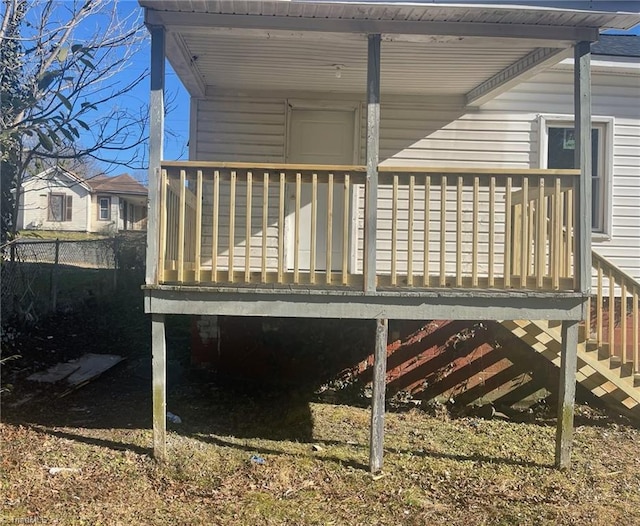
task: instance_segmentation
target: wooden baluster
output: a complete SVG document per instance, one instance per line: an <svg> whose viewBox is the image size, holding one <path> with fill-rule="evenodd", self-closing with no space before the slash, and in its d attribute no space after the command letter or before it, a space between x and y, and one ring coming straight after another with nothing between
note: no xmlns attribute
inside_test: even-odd
<svg viewBox="0 0 640 526"><path fill-rule="evenodd" d="M195 238L194 271L194 281L198 284L201 280L201 262L202 240L202 222L203 180L203 175L201 170L197 170L196 189L196 199L195 222L195 230L194 234Z"/></svg>
<svg viewBox="0 0 640 526"><path fill-rule="evenodd" d="M228 281L233 284L234 280L234 259L235 237L235 216L236 194L237 171L231 171L230 178L229 223L228 254Z"/></svg>
<svg viewBox="0 0 640 526"><path fill-rule="evenodd" d="M494 267L495 263L495 216L496 212L495 205L496 181L495 176L491 176L490 180L489 197L489 226L488 241L489 245L488 262L488 287L492 289L495 285Z"/></svg>
<svg viewBox="0 0 640 526"><path fill-rule="evenodd" d="M181 283L184 282L184 258L186 222L186 174L185 170L180 170L179 206L178 223L178 259L177 266L178 274L177 281Z"/></svg>
<svg viewBox="0 0 640 526"><path fill-rule="evenodd" d="M175 248L176 243L173 230L177 224L177 217L174 208L174 195L169 183L170 179L168 175L166 188L167 200L167 217L166 226L167 230L166 253L165 270L172 270L171 266L171 262L176 260L175 259L174 255L176 247Z"/></svg>
<svg viewBox="0 0 640 526"><path fill-rule="evenodd" d="M213 204L212 227L212 281L217 283L218 257L219 227L219 217L220 209L219 211L220 179L220 171L215 169L213 177Z"/></svg>
<svg viewBox="0 0 640 526"><path fill-rule="evenodd" d="M601 348L603 341L603 272L601 264L599 260L596 265L597 275L597 294L596 317L596 339L598 348Z"/></svg>
<svg viewBox="0 0 640 526"><path fill-rule="evenodd" d="M440 257L439 280L439 287L446 287L446 211L447 177L444 173L441 177L441 197L440 224Z"/></svg>
<svg viewBox="0 0 640 526"><path fill-rule="evenodd" d="M547 213L546 215L545 186L544 179L540 176L538 188L538 197L536 205L537 222L536 245L535 255L536 261L536 287L542 290L544 283L544 277L546 273L546 258L547 246L546 225Z"/></svg>
<svg viewBox="0 0 640 526"><path fill-rule="evenodd" d="M346 286L348 283L348 269L349 247L349 238L350 194L350 178L349 174L344 174L344 192L343 197L344 201L343 230L342 264L342 284Z"/></svg>
<svg viewBox="0 0 640 526"><path fill-rule="evenodd" d="M639 340L640 336L639 331L639 326L640 322L639 315L639 309L638 305L639 299L638 291L637 287L634 287L633 296L633 324L632 328L633 346L633 373L636 374L640 373L640 349L639 351L640 344Z"/></svg>
<svg viewBox="0 0 640 526"><path fill-rule="evenodd" d="M167 223L168 205L167 198L168 188L167 173L166 169L161 169L160 200L160 212L159 233L158 264L158 282L161 283L165 281L165 274L167 254L166 255L167 235Z"/></svg>
<svg viewBox="0 0 640 526"><path fill-rule="evenodd" d="M311 224L310 259L310 284L316 284L316 256L317 234L317 211L318 189L317 173L312 173L312 186L311 209Z"/></svg>
<svg viewBox="0 0 640 526"><path fill-rule="evenodd" d="M610 270L608 275L609 281L609 307L608 312L609 318L608 323L608 327L609 335L608 333L609 347L609 358L615 354L615 338L614 334L615 326L615 283L614 279L613 270Z"/></svg>
<svg viewBox="0 0 640 526"><path fill-rule="evenodd" d="M462 218L463 220L462 206L463 178L460 175L457 180L456 197L456 287L462 287Z"/></svg>
<svg viewBox="0 0 640 526"><path fill-rule="evenodd" d="M267 276L267 242L268 222L269 200L269 173L265 172L263 176L263 192L262 215L262 239L261 262L261 282L266 284Z"/></svg>
<svg viewBox="0 0 640 526"><path fill-rule="evenodd" d="M528 231L530 210L529 197L529 184L528 177L524 176L522 183L522 216L521 231L520 276L520 284L521 288L526 288L529 271L529 260L530 246L528 243L529 235Z"/></svg>
<svg viewBox="0 0 640 526"><path fill-rule="evenodd" d="M300 249L300 223L301 201L301 173L296 173L295 198L294 232L294 271L293 280L294 284L298 284L299 282Z"/></svg>
<svg viewBox="0 0 640 526"><path fill-rule="evenodd" d="M332 282L332 247L333 225L333 209L334 187L334 177L333 173L329 173L327 183L327 227L326 250L326 283L330 285Z"/></svg>
<svg viewBox="0 0 640 526"><path fill-rule="evenodd" d="M624 366L628 362L627 355L627 300L626 302L627 291L626 280L622 277L620 281L621 297L620 315L621 339L621 361Z"/></svg>
<svg viewBox="0 0 640 526"><path fill-rule="evenodd" d="M552 253L551 262L552 288L557 291L560 287L561 261L562 227L562 207L561 180L559 177L555 179L554 192L552 200L552 223L551 227L553 232L552 239Z"/></svg>
<svg viewBox="0 0 640 526"><path fill-rule="evenodd" d="M574 269L576 268L574 258L574 240L575 236L573 231L574 219L573 194L574 196L573 188L566 191L566 228L567 232L566 236L565 261L565 276L569 277L573 275L574 279L574 289L577 285L577 276Z"/></svg>
<svg viewBox="0 0 640 526"><path fill-rule="evenodd" d="M251 279L251 248L252 226L252 171L247 171L246 188L246 197L245 242L245 283L250 283Z"/></svg>
<svg viewBox="0 0 640 526"><path fill-rule="evenodd" d="M284 258L285 236L285 210L286 188L286 174L283 172L280 173L279 198L278 234L278 283L284 283Z"/></svg>
<svg viewBox="0 0 640 526"><path fill-rule="evenodd" d="M397 283L397 234L398 212L398 175L393 175L392 198L392 228L391 251L391 285L396 287Z"/></svg>
<svg viewBox="0 0 640 526"><path fill-rule="evenodd" d="M411 175L409 179L409 199L408 234L407 257L407 286L413 286L413 259L414 255L413 244L414 218L414 203L415 181L415 176Z"/></svg>
<svg viewBox="0 0 640 526"><path fill-rule="evenodd" d="M593 303L593 297L589 297L586 304L585 327L585 341L591 340L591 334L592 334L591 330L592 318L591 311Z"/></svg>
<svg viewBox="0 0 640 526"><path fill-rule="evenodd" d="M425 178L425 183L424 204L425 208L424 217L424 237L423 241L424 249L424 261L423 284L426 288L430 285L429 274L430 231L430 204L431 182L431 178L427 175Z"/></svg>
<svg viewBox="0 0 640 526"><path fill-rule="evenodd" d="M523 208L522 203L516 203L513 207L513 229L512 265L512 269L514 276L518 275L518 279L520 279L521 269L521 261L522 241L521 237L522 223L522 212Z"/></svg>
<svg viewBox="0 0 640 526"><path fill-rule="evenodd" d="M511 284L511 272L513 223L512 214L512 176L507 177L505 193L505 222L504 241L505 245L504 250L504 284L505 288L510 288Z"/></svg>
<svg viewBox="0 0 640 526"><path fill-rule="evenodd" d="M479 248L479 242L478 238L479 234L479 177L475 176L473 182L473 207L472 230L472 287L478 287L478 266L479 256L478 252Z"/></svg>

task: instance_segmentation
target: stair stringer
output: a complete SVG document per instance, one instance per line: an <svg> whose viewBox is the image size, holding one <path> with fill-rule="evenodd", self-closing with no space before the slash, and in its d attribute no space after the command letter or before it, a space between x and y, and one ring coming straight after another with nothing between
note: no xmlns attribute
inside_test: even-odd
<svg viewBox="0 0 640 526"><path fill-rule="evenodd" d="M588 351L586 342L582 341L578 343L576 380L608 405L625 413L640 417L640 388L634 387L633 376L621 376L622 369L618 364L614 364L608 359L602 360L598 359L598 350ZM560 368L561 342L561 329L551 326L548 321L540 320L510 320L499 322L506 328L523 341L535 351L543 356L555 365Z"/></svg>

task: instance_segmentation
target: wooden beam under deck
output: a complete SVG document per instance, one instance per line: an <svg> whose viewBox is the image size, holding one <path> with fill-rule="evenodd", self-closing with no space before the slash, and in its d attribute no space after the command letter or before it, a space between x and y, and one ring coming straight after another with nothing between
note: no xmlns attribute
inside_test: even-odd
<svg viewBox="0 0 640 526"><path fill-rule="evenodd" d="M499 291L488 291L467 289L455 290L377 290L376 295L367 295L363 290L326 288L286 285L274 285L270 287L242 287L224 286L216 287L170 286L149 287L145 288L145 312L160 314L212 315L281 317L375 319L423 320L428 319L485 320L509 320L526 319L549 320L581 320L585 317L587 297L579 293L539 293L525 290Z"/></svg>

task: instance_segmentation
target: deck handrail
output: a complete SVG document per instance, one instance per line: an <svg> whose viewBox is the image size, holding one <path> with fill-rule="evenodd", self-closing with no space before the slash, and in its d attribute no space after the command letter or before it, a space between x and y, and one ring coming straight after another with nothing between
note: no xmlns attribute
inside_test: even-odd
<svg viewBox="0 0 640 526"><path fill-rule="evenodd" d="M579 176L581 171L574 169L508 168L463 167L427 167L404 165L395 166L379 165L378 169L379 173L392 174L436 174L459 175L483 175L506 176L512 175L545 176ZM306 172L321 171L344 172L366 172L366 165L332 165L310 164L264 163L237 162L197 161L162 161L162 167L169 168L187 168L196 169L200 168L223 169L254 170L252 171L269 170L299 171Z"/></svg>
<svg viewBox="0 0 640 526"><path fill-rule="evenodd" d="M360 287L363 282L362 248L368 219L365 203L366 168L361 165L330 165L197 161L164 161L161 166L161 205L166 209L170 195L174 207L162 213L160 237L173 234L170 242L159 240L160 283L234 283ZM384 288L404 287L508 288L565 291L575 291L572 208L578 171L519 168L380 166L376 262L377 287ZM546 204L520 206L513 197L521 187L527 196L536 196ZM167 232L168 225L188 226L186 237L182 230Z"/></svg>
<svg viewBox="0 0 640 526"><path fill-rule="evenodd" d="M630 353L633 373L640 374L640 282L619 268L596 252L592 250L592 264L596 274L596 291L590 302L586 324L588 328L587 335L588 340L595 340L598 350L610 358L619 359L622 365L629 363ZM605 302L605 289L608 289L608 298ZM629 329L631 329L631 338L629 342ZM606 288L604 283L605 279L608 283ZM617 299L618 292L620 299L619 303Z"/></svg>

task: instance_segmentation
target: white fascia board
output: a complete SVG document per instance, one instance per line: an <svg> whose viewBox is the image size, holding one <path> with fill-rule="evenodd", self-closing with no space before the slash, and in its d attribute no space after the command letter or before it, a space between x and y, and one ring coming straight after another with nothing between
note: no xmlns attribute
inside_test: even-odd
<svg viewBox="0 0 640 526"><path fill-rule="evenodd" d="M424 34L431 35L527 38L561 41L565 40L576 41L597 41L599 33L598 28L590 27L556 26L470 22L440 22L395 20L307 18L299 17L178 12L167 12L147 10L145 16L147 25L164 26L170 31L187 32L200 28L221 27L280 30L315 31L340 33L395 34Z"/></svg>
<svg viewBox="0 0 640 526"><path fill-rule="evenodd" d="M640 75L640 59L637 57L625 57L598 55L591 55L591 66L592 70L603 70L607 71ZM573 70L574 62L572 58L567 58L556 65L553 69L564 70Z"/></svg>

